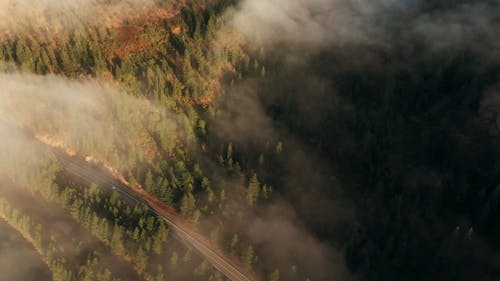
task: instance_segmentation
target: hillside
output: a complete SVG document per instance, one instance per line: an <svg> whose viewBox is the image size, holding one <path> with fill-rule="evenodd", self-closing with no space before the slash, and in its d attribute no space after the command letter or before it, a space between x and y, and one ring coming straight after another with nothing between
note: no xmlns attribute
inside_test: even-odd
<svg viewBox="0 0 500 281"><path fill-rule="evenodd" d="M494 1L402 1L252 0L170 1L164 0L0 1L0 98L0 217L24 238L51 272L54 281L108 280L254 280L496 280L500 274L499 224L498 78L500 74L497 37L499 4Z"/></svg>

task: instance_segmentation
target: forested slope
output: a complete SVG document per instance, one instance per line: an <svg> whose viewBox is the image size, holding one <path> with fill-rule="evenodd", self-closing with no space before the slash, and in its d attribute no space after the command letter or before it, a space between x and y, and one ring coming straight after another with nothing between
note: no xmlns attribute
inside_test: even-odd
<svg viewBox="0 0 500 281"><path fill-rule="evenodd" d="M202 140L207 138L206 121L199 117L207 112L214 114L213 99L224 91L222 84L242 76L236 70L242 63L251 59L241 48L242 38L227 27L220 17L229 3L219 2L199 4L193 2L185 4L157 3L140 15L117 15L110 24L97 25L77 18L71 20L70 27L54 30L55 26L34 24L7 33L2 39L3 83L6 87L2 108L7 121L14 117L17 128L5 125L3 134L22 138L23 145L36 146L28 152L6 147L4 151L4 172L19 185L27 187L60 205L64 209L93 236L109 247L115 255L132 263L138 274L149 280L163 275L186 280L222 277L201 260L176 242L164 254L159 242L143 230L146 214L136 207L125 205L111 196L96 191L95 187L90 187L94 195L83 194L83 189L74 189L75 182L58 168L47 170L45 163L53 163L54 158L45 156L40 147L28 139L32 136L55 147L63 147L72 155L88 156L115 167L129 182L140 185L194 223L205 222L201 227L208 236L233 255L242 258L245 265L249 267L258 261L251 243L225 223L236 214L228 213L228 196L237 196L244 200L246 192L237 188L231 192L232 185L222 184L226 168L213 163L203 163L215 156ZM253 172L248 174L248 181L253 174L252 193L259 192L260 186ZM66 19L55 16L49 19L64 27ZM245 173L238 171L242 178L235 185L245 185ZM204 170L214 168L220 171L212 175L205 174ZM168 235L164 225L155 231L162 235ZM166 255L171 268L160 261ZM247 195L249 203L255 202L254 195ZM79 101L75 103L60 101L74 98ZM61 11L72 10L71 6L63 6ZM37 162L26 165L34 157L38 158ZM66 81L56 75L62 75L72 80ZM133 97L121 96L122 91ZM220 216L214 223L207 221ZM29 76L27 72L43 76ZM27 136L21 129L30 131ZM34 94L23 95L18 92Z"/></svg>
<svg viewBox="0 0 500 281"><path fill-rule="evenodd" d="M67 164L54 155L54 151L65 151L68 158L98 170L106 165L133 186L141 188L175 210L242 265L270 280L495 280L500 276L498 236L499 232L498 89L499 65L498 46L498 4L493 1L450 1L441 4L434 1L304 1L300 0L196 1L96 1L50 6L39 0L31 9L21 5L9 8L12 15L29 18L39 14L44 21L6 21L0 28L1 89L0 116L0 169L7 178L0 207L6 220L32 239L53 272L54 280L126 280L116 268L129 265L130 275L143 280L224 280L223 275L173 237L171 230L145 206L126 199L96 183L98 177L83 180L64 169ZM64 226L82 234L81 245L89 255L67 254L57 248L76 242L39 222L41 216L23 205L40 200L65 220ZM11 200L14 188L26 194L26 200ZM110 260L99 260L105 252Z"/></svg>

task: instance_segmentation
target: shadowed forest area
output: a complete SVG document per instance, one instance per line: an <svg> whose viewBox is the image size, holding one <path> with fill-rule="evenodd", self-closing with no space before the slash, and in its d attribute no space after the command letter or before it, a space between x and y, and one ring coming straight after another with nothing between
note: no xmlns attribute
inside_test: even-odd
<svg viewBox="0 0 500 281"><path fill-rule="evenodd" d="M182 219L182 225L214 244L230 265L265 281L306 280L498 280L500 273L500 236L499 87L500 68L499 5L496 1L287 0L135 1L86 0L82 1L0 1L0 15L6 17L0 26L0 216L3 222L0 240L11 241L9 232L21 237L14 240L30 250L12 252L12 259L25 263L27 272L13 273L0 261L0 280L26 280L32 267L54 281L110 280L230 280L148 205L119 189L132 186L154 197Z"/></svg>
<svg viewBox="0 0 500 281"><path fill-rule="evenodd" d="M3 278L14 280L51 280L51 275L45 264L39 260L37 253L31 248L15 230L11 228L5 223L1 223L0 225L1 241L1 247L0 251L2 255L0 262L2 272L9 272ZM14 271L11 269L17 266L10 261L15 261L19 259L20 257L32 266L30 268Z"/></svg>

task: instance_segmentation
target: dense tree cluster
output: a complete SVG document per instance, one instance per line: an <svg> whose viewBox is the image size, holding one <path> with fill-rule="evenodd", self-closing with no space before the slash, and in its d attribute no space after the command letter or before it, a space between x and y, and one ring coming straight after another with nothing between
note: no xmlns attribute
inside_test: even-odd
<svg viewBox="0 0 500 281"><path fill-rule="evenodd" d="M199 225L211 238L240 259L250 269L262 269L258 251L241 231L229 227L231 221L243 218L244 214L231 212L235 203L240 201L255 209L261 200L269 200L274 188L262 183L259 174L271 166L282 150L282 143L272 139L266 149L258 153L258 158L244 155L237 145L222 140L210 141L216 134L211 131L210 121L224 113L215 107L214 98L224 92L221 82L227 81L233 84L244 76L252 74L265 75L266 69L241 49L241 39L226 27L221 15L229 2L215 1L209 4L191 3L173 17L144 21L132 18L124 20L124 25L109 27L79 24L69 32L53 34L35 28L32 33L7 36L0 43L0 58L6 71L20 70L37 74L60 74L75 79L94 79L111 82L131 95L145 99L144 106L129 103L126 98L111 94L100 118L116 121L127 133L105 130L100 133L105 139L97 142L89 138L62 139L66 144L81 155L93 155L117 167L129 182L142 185L148 192L179 211L182 216L197 224L207 217L221 217L217 223ZM33 151L2 150L5 169L4 173L18 185L29 189L69 213L75 222L112 250L113 254L130 262L137 273L149 280L168 280L170 276L192 280L222 280L222 275L177 242L171 240L167 243L168 230L164 223L148 212L146 207L125 202L115 193L108 194L94 184L80 182L68 176L55 156L36 145ZM70 120L54 114L48 123L33 117L23 126L32 134L52 136ZM69 275L89 272L87 276L97 276L93 269L99 261L90 256L81 268L68 268L57 273ZM229 177L235 179L235 184L244 189L235 188L225 179ZM36 108L24 108L26 115L36 114ZM271 280L279 280L279 273L269 272ZM172 111L187 118L173 117ZM75 281L84 275L74 275ZM213 164L202 159L213 159ZM59 261L58 267L67 268Z"/></svg>
<svg viewBox="0 0 500 281"><path fill-rule="evenodd" d="M52 272L54 281L88 280L109 281L118 281L121 280L113 276L109 269L103 267L98 254L94 251L87 254L86 259L82 262L75 259L68 260L58 241L51 235L50 230L44 228L43 224L37 223L31 220L29 215L20 212L12 207L3 197L0 201L0 217L24 235L24 237L30 240L33 246L41 255ZM71 246L77 249L83 246L78 242L73 240L74 244Z"/></svg>

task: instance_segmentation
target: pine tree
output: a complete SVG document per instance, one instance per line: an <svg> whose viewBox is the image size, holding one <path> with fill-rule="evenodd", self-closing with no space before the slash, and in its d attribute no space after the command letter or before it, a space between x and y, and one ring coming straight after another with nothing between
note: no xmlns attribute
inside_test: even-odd
<svg viewBox="0 0 500 281"><path fill-rule="evenodd" d="M248 185L247 192L247 202L251 205L252 205L258 200L260 189L260 185L256 174L254 173L250 180L249 187Z"/></svg>
<svg viewBox="0 0 500 281"><path fill-rule="evenodd" d="M112 250L115 254L120 255L124 254L124 250L125 251L122 239L122 230L120 226L116 224L114 224L114 226L111 241Z"/></svg>
<svg viewBox="0 0 500 281"><path fill-rule="evenodd" d="M279 281L280 279L280 273L278 269L277 269L269 275L269 281Z"/></svg>
<svg viewBox="0 0 500 281"><path fill-rule="evenodd" d="M158 265L156 279L155 277L155 281L164 281L165 279L164 273L163 271L163 267L160 265Z"/></svg>
<svg viewBox="0 0 500 281"><path fill-rule="evenodd" d="M185 216L189 216L196 207L196 202L194 197L191 193L187 192L189 193L185 193L181 201L180 212L181 210L181 215Z"/></svg>
<svg viewBox="0 0 500 281"><path fill-rule="evenodd" d="M254 251L252 246L250 245L249 245L243 255L242 258L243 265L244 265L249 268L253 267L252 266L252 262L254 257Z"/></svg>
<svg viewBox="0 0 500 281"><path fill-rule="evenodd" d="M145 252L142 247L139 247L137 251L135 259L137 267L137 268L139 271L140 272L144 272L146 268L148 260L148 258Z"/></svg>
<svg viewBox="0 0 500 281"><path fill-rule="evenodd" d="M150 170L148 169L146 176L145 183L146 190L152 192L150 191L154 190L154 183L153 176Z"/></svg>
<svg viewBox="0 0 500 281"><path fill-rule="evenodd" d="M238 234L235 233L232 238L231 240L230 247L230 253L233 255L235 255L236 251L236 247L238 243L239 239L239 238Z"/></svg>
<svg viewBox="0 0 500 281"><path fill-rule="evenodd" d="M153 240L153 244L152 249L153 247L153 252L158 255L160 255L162 252L162 242L160 234L157 235L156 234Z"/></svg>
<svg viewBox="0 0 500 281"><path fill-rule="evenodd" d="M132 235L132 239L137 242L139 241L140 235L140 230L136 227L135 227L133 232Z"/></svg>
<svg viewBox="0 0 500 281"><path fill-rule="evenodd" d="M177 266L178 262L178 255L176 251L174 251L171 257L171 258L170 262L173 267Z"/></svg>

